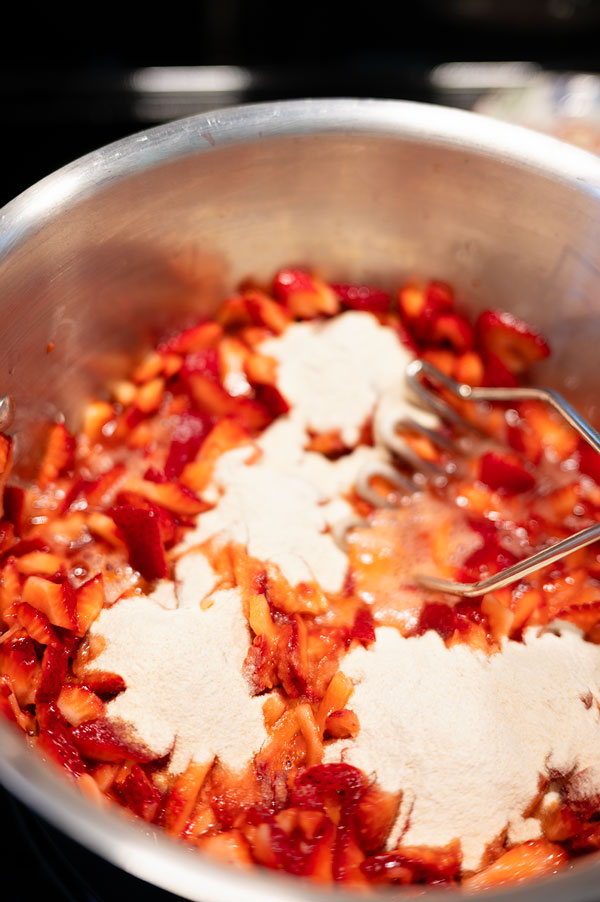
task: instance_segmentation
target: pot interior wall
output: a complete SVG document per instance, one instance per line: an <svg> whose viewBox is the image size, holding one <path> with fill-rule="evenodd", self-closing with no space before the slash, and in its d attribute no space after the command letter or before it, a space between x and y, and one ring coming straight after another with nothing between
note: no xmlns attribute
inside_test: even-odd
<svg viewBox="0 0 600 902"><path fill-rule="evenodd" d="M72 202L7 255L0 271L4 339L0 353L1 388L15 397L19 428L60 409L72 423L83 398L122 371L131 353L165 325L209 312L238 279L250 276L265 280L281 264L299 262L317 266L326 276L365 279L391 285L406 277L431 276L452 282L466 308L499 306L527 317L549 336L555 355L543 377L581 403L586 389L595 385L594 350L600 338L600 217L591 194L478 152L377 135L333 133L268 139L216 148L177 159L119 180L80 201ZM593 414L593 398L588 397L587 412Z"/></svg>

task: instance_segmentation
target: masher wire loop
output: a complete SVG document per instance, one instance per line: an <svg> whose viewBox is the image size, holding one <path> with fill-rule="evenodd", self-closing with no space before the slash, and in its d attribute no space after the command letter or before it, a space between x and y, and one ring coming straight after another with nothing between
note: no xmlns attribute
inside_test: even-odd
<svg viewBox="0 0 600 902"><path fill-rule="evenodd" d="M457 382L426 361L415 359L406 368L406 382L415 396L444 420L465 429L480 431L466 421L425 383L425 379L434 386L443 386L460 400L517 402L531 400L547 403L563 417L596 452L600 455L600 435L561 394L551 389L534 387L503 388L499 387L480 387ZM492 576L474 583L466 583L443 579L423 574L414 574L415 581L428 590L466 597L476 597L517 582L532 573L600 539L600 523L597 523L543 549ZM387 478L396 475L388 480L400 488L415 491L417 487L409 478L400 474L389 463L368 472L362 471L357 482L357 492L368 501L379 506L390 506L389 501L382 499L370 486L370 480L377 475ZM397 444L388 450L398 453Z"/></svg>

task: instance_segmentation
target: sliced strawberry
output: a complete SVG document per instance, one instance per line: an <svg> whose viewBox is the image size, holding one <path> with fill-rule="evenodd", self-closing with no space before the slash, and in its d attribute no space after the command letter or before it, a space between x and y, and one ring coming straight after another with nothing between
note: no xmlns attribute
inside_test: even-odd
<svg viewBox="0 0 600 902"><path fill-rule="evenodd" d="M600 485L600 455L584 440L580 438L578 446L579 470L583 473L591 478Z"/></svg>
<svg viewBox="0 0 600 902"><path fill-rule="evenodd" d="M302 808L306 807L313 810L317 808L324 808L329 797L335 798L345 807L355 810L359 803L366 785L366 779L363 773L353 766L341 763L314 765L297 776L295 781L291 799L293 805Z"/></svg>
<svg viewBox="0 0 600 902"><path fill-rule="evenodd" d="M386 792L374 785L367 787L361 797L356 813L358 825L358 836L361 847L365 853L372 854L383 848L397 816L402 794Z"/></svg>
<svg viewBox="0 0 600 902"><path fill-rule="evenodd" d="M502 456L492 452L488 452L481 457L479 467L479 479L494 491L498 491L508 494L519 494L531 490L535 484L535 477L523 467L515 457Z"/></svg>
<svg viewBox="0 0 600 902"><path fill-rule="evenodd" d="M476 323L476 332L478 343L485 355L494 354L511 373L518 375L528 369L531 365L548 357L550 350L549 346L542 336L526 322L507 312L492 309L483 311L479 316Z"/></svg>
<svg viewBox="0 0 600 902"><path fill-rule="evenodd" d="M431 281L424 288L411 284L403 287L399 293L399 301L400 311L405 325L413 336L422 341L427 341L430 330L435 319L442 314L453 311L454 301L452 290L447 284L437 281Z"/></svg>
<svg viewBox="0 0 600 902"><path fill-rule="evenodd" d="M537 876L556 874L559 869L567 865L568 861L568 853L562 846L550 843L544 838L523 843L511 848L489 865L465 881L465 886L470 890L486 890L491 887L498 887L531 879Z"/></svg>
<svg viewBox="0 0 600 902"><path fill-rule="evenodd" d="M289 313L278 303L272 300L269 296L254 290L247 290L244 294L244 299L248 307L248 310L253 321L258 324L264 326L276 334L283 333L291 321Z"/></svg>
<svg viewBox="0 0 600 902"><path fill-rule="evenodd" d="M132 811L149 822L153 822L156 818L160 808L161 796L159 792L139 765L134 764L125 780L119 785L117 791L124 804Z"/></svg>
<svg viewBox="0 0 600 902"><path fill-rule="evenodd" d="M119 675L114 673L103 671L92 671L85 674L81 681L81 684L92 691L104 701L110 700L127 688L124 679Z"/></svg>
<svg viewBox="0 0 600 902"><path fill-rule="evenodd" d="M173 836L180 835L191 815L197 798L212 763L200 764L192 760L183 774L178 777L166 800L163 817L163 825L167 833Z"/></svg>
<svg viewBox="0 0 600 902"><path fill-rule="evenodd" d="M283 396L275 385L266 384L262 384L255 387L255 396L256 400L268 413L272 420L289 413L290 405Z"/></svg>
<svg viewBox="0 0 600 902"><path fill-rule="evenodd" d="M213 419L205 414L198 412L189 412L179 418L171 436L171 441L164 469L164 473L167 480L175 479L180 476L186 464L194 460L203 443L213 426Z"/></svg>
<svg viewBox="0 0 600 902"><path fill-rule="evenodd" d="M77 626L76 633L79 637L83 637L93 622L99 615L104 603L105 597L103 578L101 574L96 575L78 587L76 591L76 612Z"/></svg>
<svg viewBox="0 0 600 902"><path fill-rule="evenodd" d="M356 714L350 710L345 708L331 712L325 722L325 732L330 736L336 738L353 738L359 733L360 727L360 723Z"/></svg>
<svg viewBox="0 0 600 902"><path fill-rule="evenodd" d="M374 642L376 637L375 632L375 627L373 617L369 608L361 608L356 614L350 635L350 639L356 639L366 647Z"/></svg>
<svg viewBox="0 0 600 902"><path fill-rule="evenodd" d="M117 731L116 727L108 721L101 718L97 720L86 722L70 730L70 735L73 742L82 756L101 762L120 762L127 759L141 763L145 763L157 758L151 752L132 743Z"/></svg>
<svg viewBox="0 0 600 902"><path fill-rule="evenodd" d="M519 383L516 377L496 354L488 351L485 355L485 367L482 385L489 387L517 387Z"/></svg>
<svg viewBox="0 0 600 902"><path fill-rule="evenodd" d="M123 478L125 474L125 467L119 464L104 473L95 480L84 484L84 494L89 508L100 509L105 508L107 504L110 504L115 492Z"/></svg>
<svg viewBox="0 0 600 902"><path fill-rule="evenodd" d="M41 675L41 670L37 658L32 640L26 635L15 634L11 639L0 645L0 670L9 679L11 688L21 706L26 706L34 702Z"/></svg>
<svg viewBox="0 0 600 902"><path fill-rule="evenodd" d="M52 624L70 630L77 630L77 622L75 592L67 581L57 583L39 576L28 576L23 586L22 601L43 612Z"/></svg>
<svg viewBox="0 0 600 902"><path fill-rule="evenodd" d="M300 268L286 268L279 271L273 280L272 289L275 298L286 305L292 314L303 319L311 318L322 315L333 315L338 312L340 304L335 292L325 283L317 277Z"/></svg>
<svg viewBox="0 0 600 902"><path fill-rule="evenodd" d="M15 530L13 523L6 519L0 521L0 556L4 556L12 547L16 543Z"/></svg>
<svg viewBox="0 0 600 902"><path fill-rule="evenodd" d="M6 486L4 493L3 500L4 514L5 518L12 522L18 535L22 534L24 530L24 511L25 493L22 488L15 486Z"/></svg>
<svg viewBox="0 0 600 902"><path fill-rule="evenodd" d="M51 625L46 615L29 604L23 602L16 605L16 617L18 622L33 640L43 645L48 645L59 646L61 643L58 635Z"/></svg>
<svg viewBox="0 0 600 902"><path fill-rule="evenodd" d="M464 317L452 312L438 314L433 320L427 334L428 340L437 345L449 346L453 350L460 354L473 349L475 337L473 327Z"/></svg>
<svg viewBox="0 0 600 902"><path fill-rule="evenodd" d="M308 678L308 651L306 623L299 614L294 614L281 626L278 644L278 663L277 674L287 694L293 698L309 693Z"/></svg>
<svg viewBox="0 0 600 902"><path fill-rule="evenodd" d="M433 884L448 883L458 879L462 863L462 855L459 840L454 840L445 847L437 848L433 847L401 846L392 852L376 855L368 859L361 865L361 870L372 882L379 883L407 882Z"/></svg>
<svg viewBox="0 0 600 902"><path fill-rule="evenodd" d="M105 709L104 704L99 697L87 688L71 684L62 685L56 701L57 708L68 723L76 727L83 723L103 717Z"/></svg>
<svg viewBox="0 0 600 902"><path fill-rule="evenodd" d="M453 634L456 628L456 620L453 607L447 604L430 602L424 604L419 615L419 620L417 628L417 634L423 634L430 630L436 631L444 640L450 638Z"/></svg>
<svg viewBox="0 0 600 902"><path fill-rule="evenodd" d="M130 477L125 484L124 490L138 495L155 505L163 508L181 517L192 517L207 510L210 506L187 488L179 483L159 483L135 477Z"/></svg>
<svg viewBox="0 0 600 902"><path fill-rule="evenodd" d="M36 703L45 703L54 701L58 696L65 678L68 664L68 651L63 645L48 645L44 652L41 670L41 677L36 696Z"/></svg>
<svg viewBox="0 0 600 902"><path fill-rule="evenodd" d="M68 727L60 714L52 704L38 704L38 715L41 727L37 741L37 746L40 750L51 758L73 776L80 776L86 772L86 767L77 748L70 737Z"/></svg>
<svg viewBox="0 0 600 902"><path fill-rule="evenodd" d="M55 481L73 466L75 447L75 440L64 424L58 423L53 426L49 436L38 474L38 484L42 488Z"/></svg>
<svg viewBox="0 0 600 902"><path fill-rule="evenodd" d="M111 515L122 535L128 548L130 565L149 581L165 577L167 573L165 551L160 532L159 517L153 509L147 510L128 505L113 508Z"/></svg>
<svg viewBox="0 0 600 902"><path fill-rule="evenodd" d="M7 560L0 572L0 615L11 606L19 602L21 598L21 582L15 559L12 555Z"/></svg>
<svg viewBox="0 0 600 902"><path fill-rule="evenodd" d="M499 544L498 539L485 541L483 546L472 553L463 563L459 577L460 581L477 581L499 572L516 563L518 559L514 555Z"/></svg>
<svg viewBox="0 0 600 902"><path fill-rule="evenodd" d="M7 482L11 472L13 459L13 443L12 438L0 433L0 499L3 499ZM3 510L0 506L0 516L3 515Z"/></svg>
<svg viewBox="0 0 600 902"><path fill-rule="evenodd" d="M372 312L384 312L388 311L391 305L391 296L386 292L381 289L364 285L348 284L332 284L331 287L342 303L344 307L354 310Z"/></svg>
<svg viewBox="0 0 600 902"><path fill-rule="evenodd" d="M243 397L233 397L227 393L223 387L216 382L202 374L194 373L189 378L190 394L199 410L211 416L220 417L230 417L236 419L253 434L261 431L271 422L272 418L264 407L255 400Z"/></svg>
<svg viewBox="0 0 600 902"><path fill-rule="evenodd" d="M209 320L186 329L158 345L158 351L162 354L179 354L184 355L216 347L223 334L223 329L216 321Z"/></svg>

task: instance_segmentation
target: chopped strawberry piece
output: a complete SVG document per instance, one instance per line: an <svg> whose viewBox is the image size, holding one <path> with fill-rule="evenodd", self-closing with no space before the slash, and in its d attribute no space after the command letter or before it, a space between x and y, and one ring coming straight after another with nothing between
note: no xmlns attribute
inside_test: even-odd
<svg viewBox="0 0 600 902"><path fill-rule="evenodd" d="M271 423L272 418L266 409L254 399L242 397L231 397L222 386L202 374L194 373L189 377L190 393L199 410L211 416L220 417L230 417L237 420L252 433L259 432Z"/></svg>
<svg viewBox="0 0 600 902"><path fill-rule="evenodd" d="M535 484L535 478L514 458L500 455L489 451L481 457L479 468L479 479L493 490L502 492L506 494L519 494L531 490Z"/></svg>
<svg viewBox="0 0 600 902"><path fill-rule="evenodd" d="M160 809L161 797L159 792L139 765L134 764L125 780L118 786L117 791L123 802L129 809L139 816L150 822L155 820Z"/></svg>
<svg viewBox="0 0 600 902"><path fill-rule="evenodd" d="M104 715L104 704L99 697L87 688L71 684L62 686L56 701L58 709L67 722L73 726L77 726L88 721L95 720Z"/></svg>
<svg viewBox="0 0 600 902"><path fill-rule="evenodd" d="M184 361L181 371L181 375L184 380L188 379L192 375L201 375L213 382L220 382L219 363L219 356L217 348L209 348L211 349L196 352L187 356Z"/></svg>
<svg viewBox="0 0 600 902"><path fill-rule="evenodd" d="M439 313L433 320L427 334L427 339L434 344L448 346L460 354L473 349L475 339L473 327L465 318L455 313Z"/></svg>
<svg viewBox="0 0 600 902"><path fill-rule="evenodd" d="M263 384L255 387L255 399L268 413L273 420L288 413L290 409L290 405L285 399L276 386L268 384Z"/></svg>
<svg viewBox="0 0 600 902"><path fill-rule="evenodd" d="M215 347L223 335L222 327L216 321L209 320L186 329L158 345L158 351L162 354L188 354L202 351Z"/></svg>
<svg viewBox="0 0 600 902"><path fill-rule="evenodd" d="M27 577L23 587L22 597L23 601L44 613L52 624L70 630L77 630L76 602L74 590L66 580L59 583L34 575Z"/></svg>
<svg viewBox="0 0 600 902"><path fill-rule="evenodd" d="M114 673L102 671L93 671L85 674L82 679L81 684L92 691L104 701L110 700L127 688L124 679L119 675Z"/></svg>
<svg viewBox="0 0 600 902"><path fill-rule="evenodd" d="M122 534L129 552L130 565L149 581L166 577L167 569L164 546L161 538L158 514L153 509L146 510L129 505L113 508L110 514Z"/></svg>
<svg viewBox="0 0 600 902"><path fill-rule="evenodd" d="M84 636L90 626L99 615L104 603L105 596L103 578L102 574L98 574L85 582L76 591L76 611L77 625L76 634L80 637Z"/></svg>
<svg viewBox="0 0 600 902"><path fill-rule="evenodd" d="M540 333L524 321L507 312L496 310L485 310L479 316L476 323L476 333L479 345L485 355L494 354L511 373L518 375L528 369L531 365L548 357L550 348Z"/></svg>
<svg viewBox="0 0 600 902"><path fill-rule="evenodd" d="M600 485L600 455L584 440L580 438L578 448L579 468L581 472L590 477Z"/></svg>
<svg viewBox="0 0 600 902"><path fill-rule="evenodd" d="M103 508L110 503L113 496L125 474L125 467L120 464L113 467L93 481L84 484L84 494L89 508Z"/></svg>
<svg viewBox="0 0 600 902"><path fill-rule="evenodd" d="M194 460L203 443L213 426L213 419L205 414L198 412L189 412L180 417L173 431L164 470L165 478L169 480L179 478L186 464Z"/></svg>
<svg viewBox="0 0 600 902"><path fill-rule="evenodd" d="M11 473L13 458L13 443L12 438L0 433L0 500L4 498L7 481ZM0 505L0 516L3 516L3 510Z"/></svg>
<svg viewBox="0 0 600 902"><path fill-rule="evenodd" d="M16 606L16 616L19 623L33 640L43 645L50 645L57 646L61 644L60 640L56 631L51 625L46 615L29 604L22 602Z"/></svg>
<svg viewBox="0 0 600 902"><path fill-rule="evenodd" d="M372 784L366 788L360 800L357 811L358 835L361 848L368 854L372 854L383 848L397 815L401 799L401 793L392 793L384 791Z"/></svg>
<svg viewBox="0 0 600 902"><path fill-rule="evenodd" d="M407 882L434 884L447 883L458 879L462 862L462 855L459 841L455 840L443 848L401 846L392 852L376 855L368 859L361 865L362 872L372 881L378 883L409 883Z"/></svg>
<svg viewBox="0 0 600 902"><path fill-rule="evenodd" d="M289 617L288 621L281 626L278 645L278 664L277 673L285 690L290 697L294 698L309 693L308 680L308 662L307 629L305 621L297 613Z"/></svg>
<svg viewBox="0 0 600 902"><path fill-rule="evenodd" d="M391 298L388 293L380 289L364 285L344 284L332 284L331 287L341 301L343 306L354 310L372 312L385 312L389 310L391 303Z"/></svg>
<svg viewBox="0 0 600 902"><path fill-rule="evenodd" d="M304 270L292 268L280 270L275 276L272 287L273 294L275 298L285 304L289 310L294 316L306 319L324 315L331 316L338 312L340 304L338 298L332 288L320 279Z"/></svg>
<svg viewBox="0 0 600 902"><path fill-rule="evenodd" d="M434 630L444 639L450 638L456 629L456 620L453 606L441 603L425 603L420 613L417 629L417 634L423 634L430 630Z"/></svg>
<svg viewBox="0 0 600 902"><path fill-rule="evenodd" d="M516 563L518 559L510 552L499 545L498 538L487 540L482 547L474 551L464 562L459 576L459 580L470 581L477 581L499 572Z"/></svg>
<svg viewBox="0 0 600 902"><path fill-rule="evenodd" d="M68 728L63 718L52 704L44 705L38 704L38 715L41 727L37 742L38 748L60 765L73 776L80 776L86 772L86 767L76 746L70 737Z"/></svg>
<svg viewBox="0 0 600 902"><path fill-rule="evenodd" d="M36 696L36 704L55 701L59 693L66 675L69 655L67 649L61 645L49 645L46 649L42 658L41 677Z"/></svg>
<svg viewBox="0 0 600 902"><path fill-rule="evenodd" d="M366 781L364 774L353 766L341 763L314 765L297 776L292 796L292 804L299 807L307 807L311 809L324 806L328 796L334 794L344 807L355 809L361 798L365 787Z"/></svg>
<svg viewBox="0 0 600 902"><path fill-rule="evenodd" d="M24 509L25 493L22 488L15 486L5 486L3 498L4 517L8 520L13 523L17 534L22 535L24 528Z"/></svg>
<svg viewBox="0 0 600 902"><path fill-rule="evenodd" d="M145 763L155 759L154 755L147 750L136 746L119 734L114 726L106 720L99 719L84 723L70 730L70 735L73 742L82 756L103 762L120 762L127 759L141 763Z"/></svg>
<svg viewBox="0 0 600 902"><path fill-rule="evenodd" d="M34 703L37 688L39 684L41 672L32 640L25 634L17 635L0 645L0 670L8 677L11 687L21 707Z"/></svg>
<svg viewBox="0 0 600 902"><path fill-rule="evenodd" d="M356 614L350 635L350 639L356 639L362 644L367 646L373 643L376 637L375 632L375 627L373 617L369 608L362 608Z"/></svg>
<svg viewBox="0 0 600 902"><path fill-rule="evenodd" d="M63 423L57 423L51 430L38 474L38 484L44 488L66 472L74 465L75 440Z"/></svg>
<svg viewBox="0 0 600 902"><path fill-rule="evenodd" d="M506 387L510 388L517 387L519 383L517 378L496 354L488 351L485 355L485 364L484 375L482 385L489 387Z"/></svg>

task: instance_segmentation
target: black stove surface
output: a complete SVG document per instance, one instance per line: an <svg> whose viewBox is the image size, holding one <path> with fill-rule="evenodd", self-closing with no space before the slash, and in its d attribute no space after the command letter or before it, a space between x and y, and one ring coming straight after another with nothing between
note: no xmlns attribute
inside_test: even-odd
<svg viewBox="0 0 600 902"><path fill-rule="evenodd" d="M156 902L181 902L180 898L132 876L107 862L65 836L0 788L0 819L4 825L2 862L8 865L5 873L15 875L17 880L10 889L10 880L5 881L2 897L7 902L14 902L38 898L46 902Z"/></svg>

